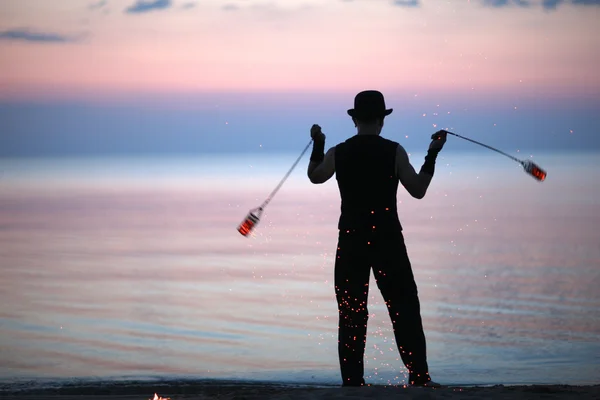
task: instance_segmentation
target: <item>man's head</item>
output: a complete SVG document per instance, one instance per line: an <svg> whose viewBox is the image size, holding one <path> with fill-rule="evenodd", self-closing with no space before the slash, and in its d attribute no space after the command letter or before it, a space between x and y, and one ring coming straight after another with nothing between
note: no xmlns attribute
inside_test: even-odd
<svg viewBox="0 0 600 400"><path fill-rule="evenodd" d="M384 97L381 92L373 90L359 92L355 97L354 102L354 108L347 111L352 118L356 126L365 126L372 125L383 126L383 121L386 116L392 113L393 109L386 109Z"/></svg>

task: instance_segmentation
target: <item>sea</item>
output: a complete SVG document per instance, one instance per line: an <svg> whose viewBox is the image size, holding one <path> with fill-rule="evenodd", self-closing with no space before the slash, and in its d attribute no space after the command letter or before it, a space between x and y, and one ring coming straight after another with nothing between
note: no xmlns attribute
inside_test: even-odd
<svg viewBox="0 0 600 400"><path fill-rule="evenodd" d="M315 186L306 178L307 154L269 202L252 234L245 238L236 230L250 210L264 203L300 154L253 153L186 156L115 156L0 159L0 384L5 386L59 382L115 382L125 380L225 380L334 385L341 383L337 355L337 308L332 278L340 204L335 178ZM419 292L431 377L448 385L600 384L600 153L588 152L554 152L514 155L535 162L549 173L543 183L531 178L517 162L483 149L479 151L441 153L426 197L414 200L401 185L398 192L398 211ZM378 385L403 385L408 377L396 347L389 316L373 281L368 302L369 318L365 358L365 381ZM425 153L412 153L409 159L418 172Z"/></svg>

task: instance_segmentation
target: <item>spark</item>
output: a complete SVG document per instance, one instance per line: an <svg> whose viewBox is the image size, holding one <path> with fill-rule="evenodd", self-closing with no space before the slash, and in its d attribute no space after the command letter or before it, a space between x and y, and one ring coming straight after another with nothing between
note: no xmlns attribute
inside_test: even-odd
<svg viewBox="0 0 600 400"><path fill-rule="evenodd" d="M155 393L154 397L151 399L149 400L170 400L170 398L164 398L159 396Z"/></svg>

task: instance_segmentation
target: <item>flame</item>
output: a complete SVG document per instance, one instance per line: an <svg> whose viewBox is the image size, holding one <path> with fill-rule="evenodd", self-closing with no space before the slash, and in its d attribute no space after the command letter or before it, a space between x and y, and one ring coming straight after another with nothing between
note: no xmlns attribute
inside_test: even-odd
<svg viewBox="0 0 600 400"><path fill-rule="evenodd" d="M152 400L170 400L170 398L165 398L158 396L155 392L153 399L149 399Z"/></svg>

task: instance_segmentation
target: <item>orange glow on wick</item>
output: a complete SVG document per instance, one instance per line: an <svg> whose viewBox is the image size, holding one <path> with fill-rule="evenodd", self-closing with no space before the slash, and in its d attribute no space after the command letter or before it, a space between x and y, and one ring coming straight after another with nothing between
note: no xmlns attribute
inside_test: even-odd
<svg viewBox="0 0 600 400"><path fill-rule="evenodd" d="M526 172L532 176L537 180L540 181L544 181L547 175L547 173L534 163L529 160L522 162L522 164Z"/></svg>
<svg viewBox="0 0 600 400"><path fill-rule="evenodd" d="M258 222L259 220L258 216L257 216L251 212L250 212L244 221L242 222L238 228L238 231L244 236L248 236L248 235L252 230Z"/></svg>
<svg viewBox="0 0 600 400"><path fill-rule="evenodd" d="M542 170L536 166L535 165L532 169L531 174L537 179L541 181L544 181L546 177L546 172Z"/></svg>

